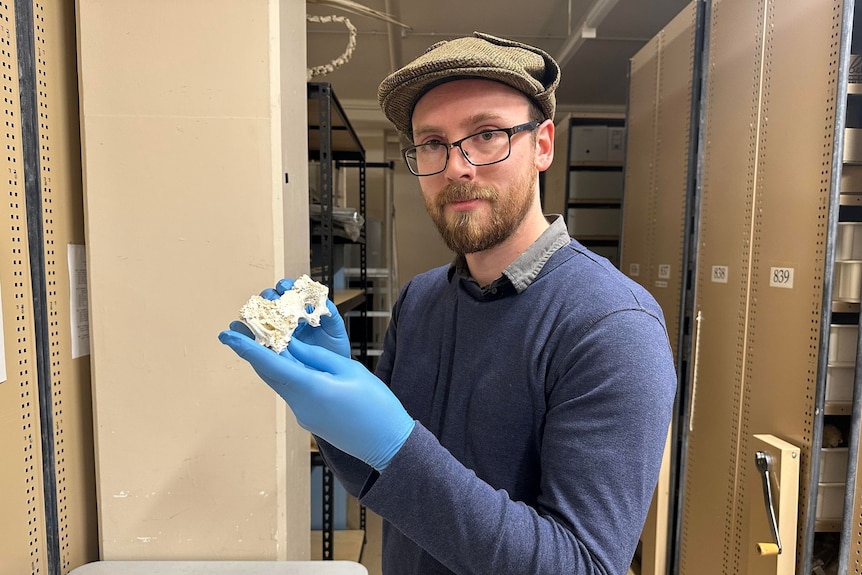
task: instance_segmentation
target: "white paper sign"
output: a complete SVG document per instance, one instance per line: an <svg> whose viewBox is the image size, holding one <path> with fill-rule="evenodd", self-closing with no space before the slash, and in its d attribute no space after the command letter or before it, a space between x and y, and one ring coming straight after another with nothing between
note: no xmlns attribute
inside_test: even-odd
<svg viewBox="0 0 862 575"><path fill-rule="evenodd" d="M89 318L86 255L85 246L69 244L67 250L70 293L70 321L72 352L72 358L76 358L90 354Z"/></svg>

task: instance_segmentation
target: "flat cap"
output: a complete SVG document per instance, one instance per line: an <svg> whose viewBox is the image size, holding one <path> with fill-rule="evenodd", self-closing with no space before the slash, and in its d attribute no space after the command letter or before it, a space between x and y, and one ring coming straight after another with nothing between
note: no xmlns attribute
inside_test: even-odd
<svg viewBox="0 0 862 575"><path fill-rule="evenodd" d="M553 119L556 102L554 92L559 83L560 71L558 64L549 54L535 47L474 31L472 36L439 42L429 47L424 54L383 80L378 89L378 101L385 115L402 134L408 135L412 132L411 118L414 107L419 98L434 86L452 80L468 78L478 78L498 81L518 90L534 101L547 119Z"/></svg>

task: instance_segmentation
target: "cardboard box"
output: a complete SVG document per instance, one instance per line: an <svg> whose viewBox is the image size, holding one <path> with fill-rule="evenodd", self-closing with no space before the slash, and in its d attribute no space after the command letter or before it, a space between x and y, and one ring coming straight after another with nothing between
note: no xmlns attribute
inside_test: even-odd
<svg viewBox="0 0 862 575"><path fill-rule="evenodd" d="M817 492L816 515L817 520L839 520L843 517L844 503L844 499L846 488L846 483L819 483Z"/></svg>
<svg viewBox="0 0 862 575"><path fill-rule="evenodd" d="M614 208L590 208L580 207L568 209L568 219L567 217L569 233L576 238L588 236L618 236L620 232L621 220L621 210Z"/></svg>
<svg viewBox="0 0 862 575"><path fill-rule="evenodd" d="M848 447L821 448L821 456L819 480L820 483L845 483L847 478L849 449Z"/></svg>
<svg viewBox="0 0 862 575"><path fill-rule="evenodd" d="M596 171L574 169L570 172L569 189L569 199L601 199L622 200L624 187L624 175L622 171Z"/></svg>
<svg viewBox="0 0 862 575"><path fill-rule="evenodd" d="M825 402L852 402L855 372L855 365L851 364L849 365L827 365L826 386Z"/></svg>

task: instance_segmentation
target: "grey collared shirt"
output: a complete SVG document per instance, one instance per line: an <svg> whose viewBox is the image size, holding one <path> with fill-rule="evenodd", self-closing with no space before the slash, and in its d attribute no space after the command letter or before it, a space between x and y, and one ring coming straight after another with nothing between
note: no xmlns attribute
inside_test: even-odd
<svg viewBox="0 0 862 575"><path fill-rule="evenodd" d="M546 216L549 226L532 245L513 262L503 270L502 275L490 284L481 288L484 295L494 294L504 286L510 283L518 293L523 292L534 280L553 253L570 242L570 237L566 226L561 215ZM465 257L459 254L453 263L449 273L450 280L453 273L476 283L470 274Z"/></svg>

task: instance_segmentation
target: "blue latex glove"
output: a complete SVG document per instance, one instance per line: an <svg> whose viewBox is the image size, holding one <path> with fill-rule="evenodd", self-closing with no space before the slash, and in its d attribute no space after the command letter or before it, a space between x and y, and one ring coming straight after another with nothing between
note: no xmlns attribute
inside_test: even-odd
<svg viewBox="0 0 862 575"><path fill-rule="evenodd" d="M288 403L301 427L382 472L407 439L416 424L389 388L361 364L322 347L310 345L299 339L292 339L287 349L280 354L257 343L246 335L233 330L219 333L219 340L233 349L239 356L248 361L260 377Z"/></svg>
<svg viewBox="0 0 862 575"><path fill-rule="evenodd" d="M313 345L317 345L323 347L347 358L351 358L351 346L344 322L333 302L327 299L325 304L331 315L321 315L320 326L314 327L301 320L292 337ZM286 278L281 280L276 284L275 289L265 289L260 295L266 299L275 301L292 288L295 280ZM251 333L239 322L235 322L230 325L230 329L244 333Z"/></svg>

